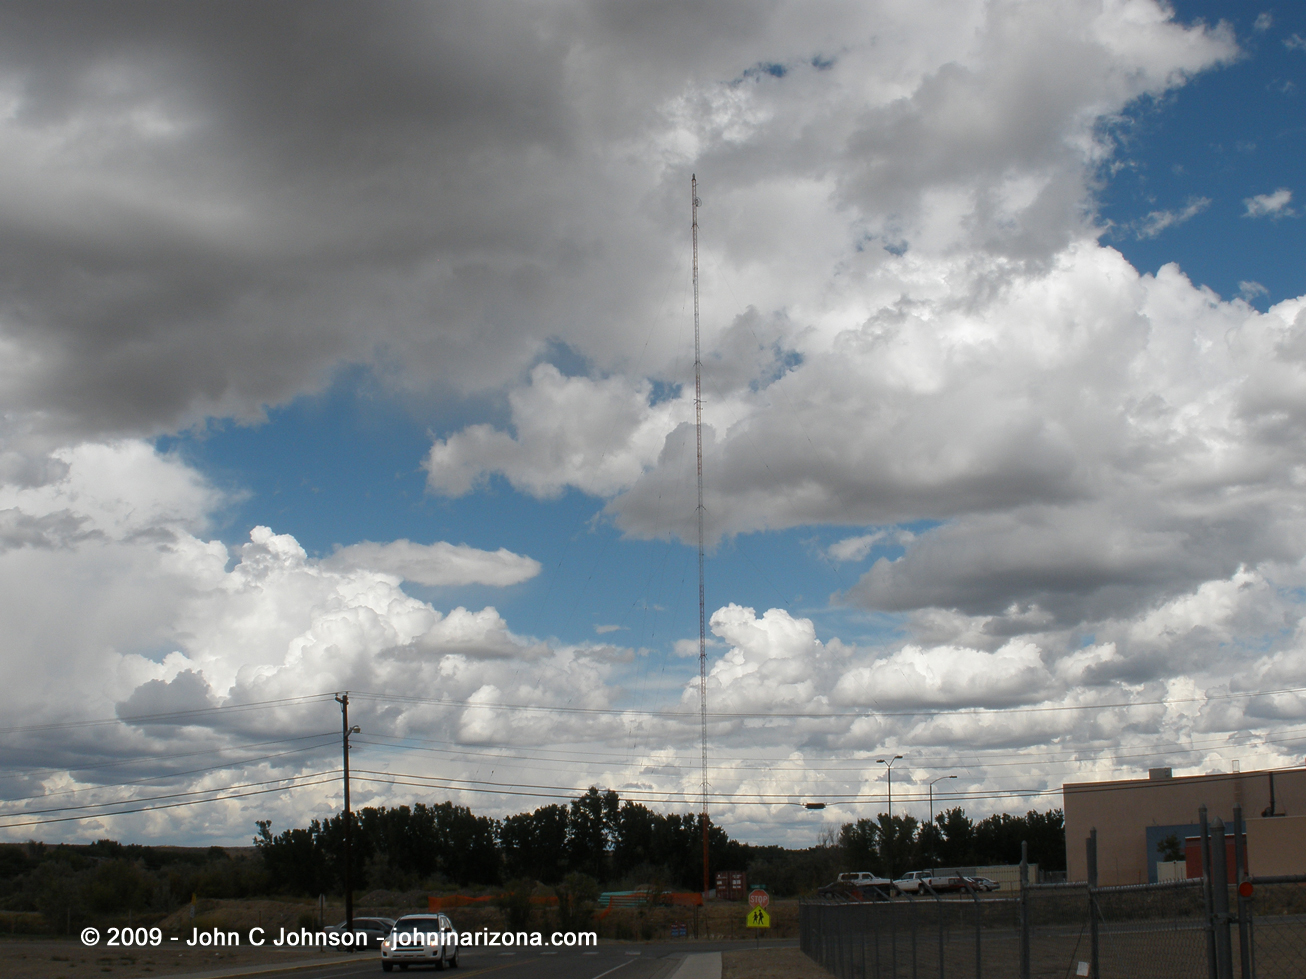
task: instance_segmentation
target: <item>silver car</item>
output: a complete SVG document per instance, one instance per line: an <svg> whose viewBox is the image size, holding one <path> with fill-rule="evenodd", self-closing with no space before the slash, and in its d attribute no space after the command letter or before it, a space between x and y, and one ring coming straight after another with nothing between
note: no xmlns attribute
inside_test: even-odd
<svg viewBox="0 0 1306 979"><path fill-rule="evenodd" d="M393 930L381 943L381 963L383 971L391 972L396 964L404 972L412 965L428 965L440 971L446 966L458 967L458 934L447 914L407 914L396 921Z"/></svg>
<svg viewBox="0 0 1306 979"><path fill-rule="evenodd" d="M354 917L352 930L355 934L361 933L366 937L356 946L351 946L347 949L351 951L357 948L377 949L384 938L390 934L395 923L393 919L382 917ZM326 926L323 930L327 932L334 932L342 934L347 930L345 921L338 924Z"/></svg>

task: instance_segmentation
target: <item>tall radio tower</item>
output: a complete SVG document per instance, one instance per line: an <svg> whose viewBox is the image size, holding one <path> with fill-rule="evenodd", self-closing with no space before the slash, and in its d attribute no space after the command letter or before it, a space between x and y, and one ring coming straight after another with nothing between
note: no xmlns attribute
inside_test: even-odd
<svg viewBox="0 0 1306 979"><path fill-rule="evenodd" d="M702 804L701 814L703 861L703 892L705 900L709 889L708 779L707 756L707 689L704 569L704 523L701 370L697 209L700 203L696 188L696 175L691 175L692 250L695 364L695 398L697 461L697 533L698 553L700 704L701 750L701 782Z"/></svg>

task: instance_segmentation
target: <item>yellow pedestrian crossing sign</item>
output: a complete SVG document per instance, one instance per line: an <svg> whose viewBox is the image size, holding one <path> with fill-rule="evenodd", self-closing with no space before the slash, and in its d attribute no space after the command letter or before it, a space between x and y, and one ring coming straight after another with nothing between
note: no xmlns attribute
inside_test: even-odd
<svg viewBox="0 0 1306 979"><path fill-rule="evenodd" d="M770 928L770 919L769 915L765 909L759 906L752 909L749 913L746 920L746 926L750 928Z"/></svg>

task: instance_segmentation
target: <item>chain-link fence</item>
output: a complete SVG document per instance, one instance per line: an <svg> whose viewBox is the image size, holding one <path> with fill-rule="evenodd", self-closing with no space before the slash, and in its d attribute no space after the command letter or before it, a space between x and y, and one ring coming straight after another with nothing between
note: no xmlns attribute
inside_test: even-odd
<svg viewBox="0 0 1306 979"><path fill-rule="evenodd" d="M803 904L800 909L800 941L805 952L837 976L876 979L895 977L964 977L1003 974L992 971L1018 954L1019 923L1015 914L1019 903L1011 900L905 896L883 904Z"/></svg>
<svg viewBox="0 0 1306 979"><path fill-rule="evenodd" d="M1238 930L1247 935L1250 975L1256 979L1301 979L1306 976L1306 877L1250 878L1252 896L1238 900Z"/></svg>
<svg viewBox="0 0 1306 979"><path fill-rule="evenodd" d="M1306 979L1306 877L1251 877L1246 874L1240 815L1233 824L1238 865L1225 869L1224 825L1218 820L1211 827L1213 843L1203 833L1204 877L1150 884L1098 888L1087 883L1027 884L1009 894L903 895L875 903L803 902L800 907L800 943L804 952L840 979L979 979L983 977L1135 979ZM1095 878L1095 836L1089 840L1090 877ZM1211 884L1234 879L1238 884Z"/></svg>

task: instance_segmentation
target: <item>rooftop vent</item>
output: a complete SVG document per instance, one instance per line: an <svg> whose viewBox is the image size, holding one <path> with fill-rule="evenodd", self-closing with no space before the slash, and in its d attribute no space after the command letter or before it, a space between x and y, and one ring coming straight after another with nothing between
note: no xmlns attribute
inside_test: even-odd
<svg viewBox="0 0 1306 979"><path fill-rule="evenodd" d="M1150 780L1166 780L1172 778L1172 770L1169 766L1162 768L1155 768L1149 769L1148 776Z"/></svg>

